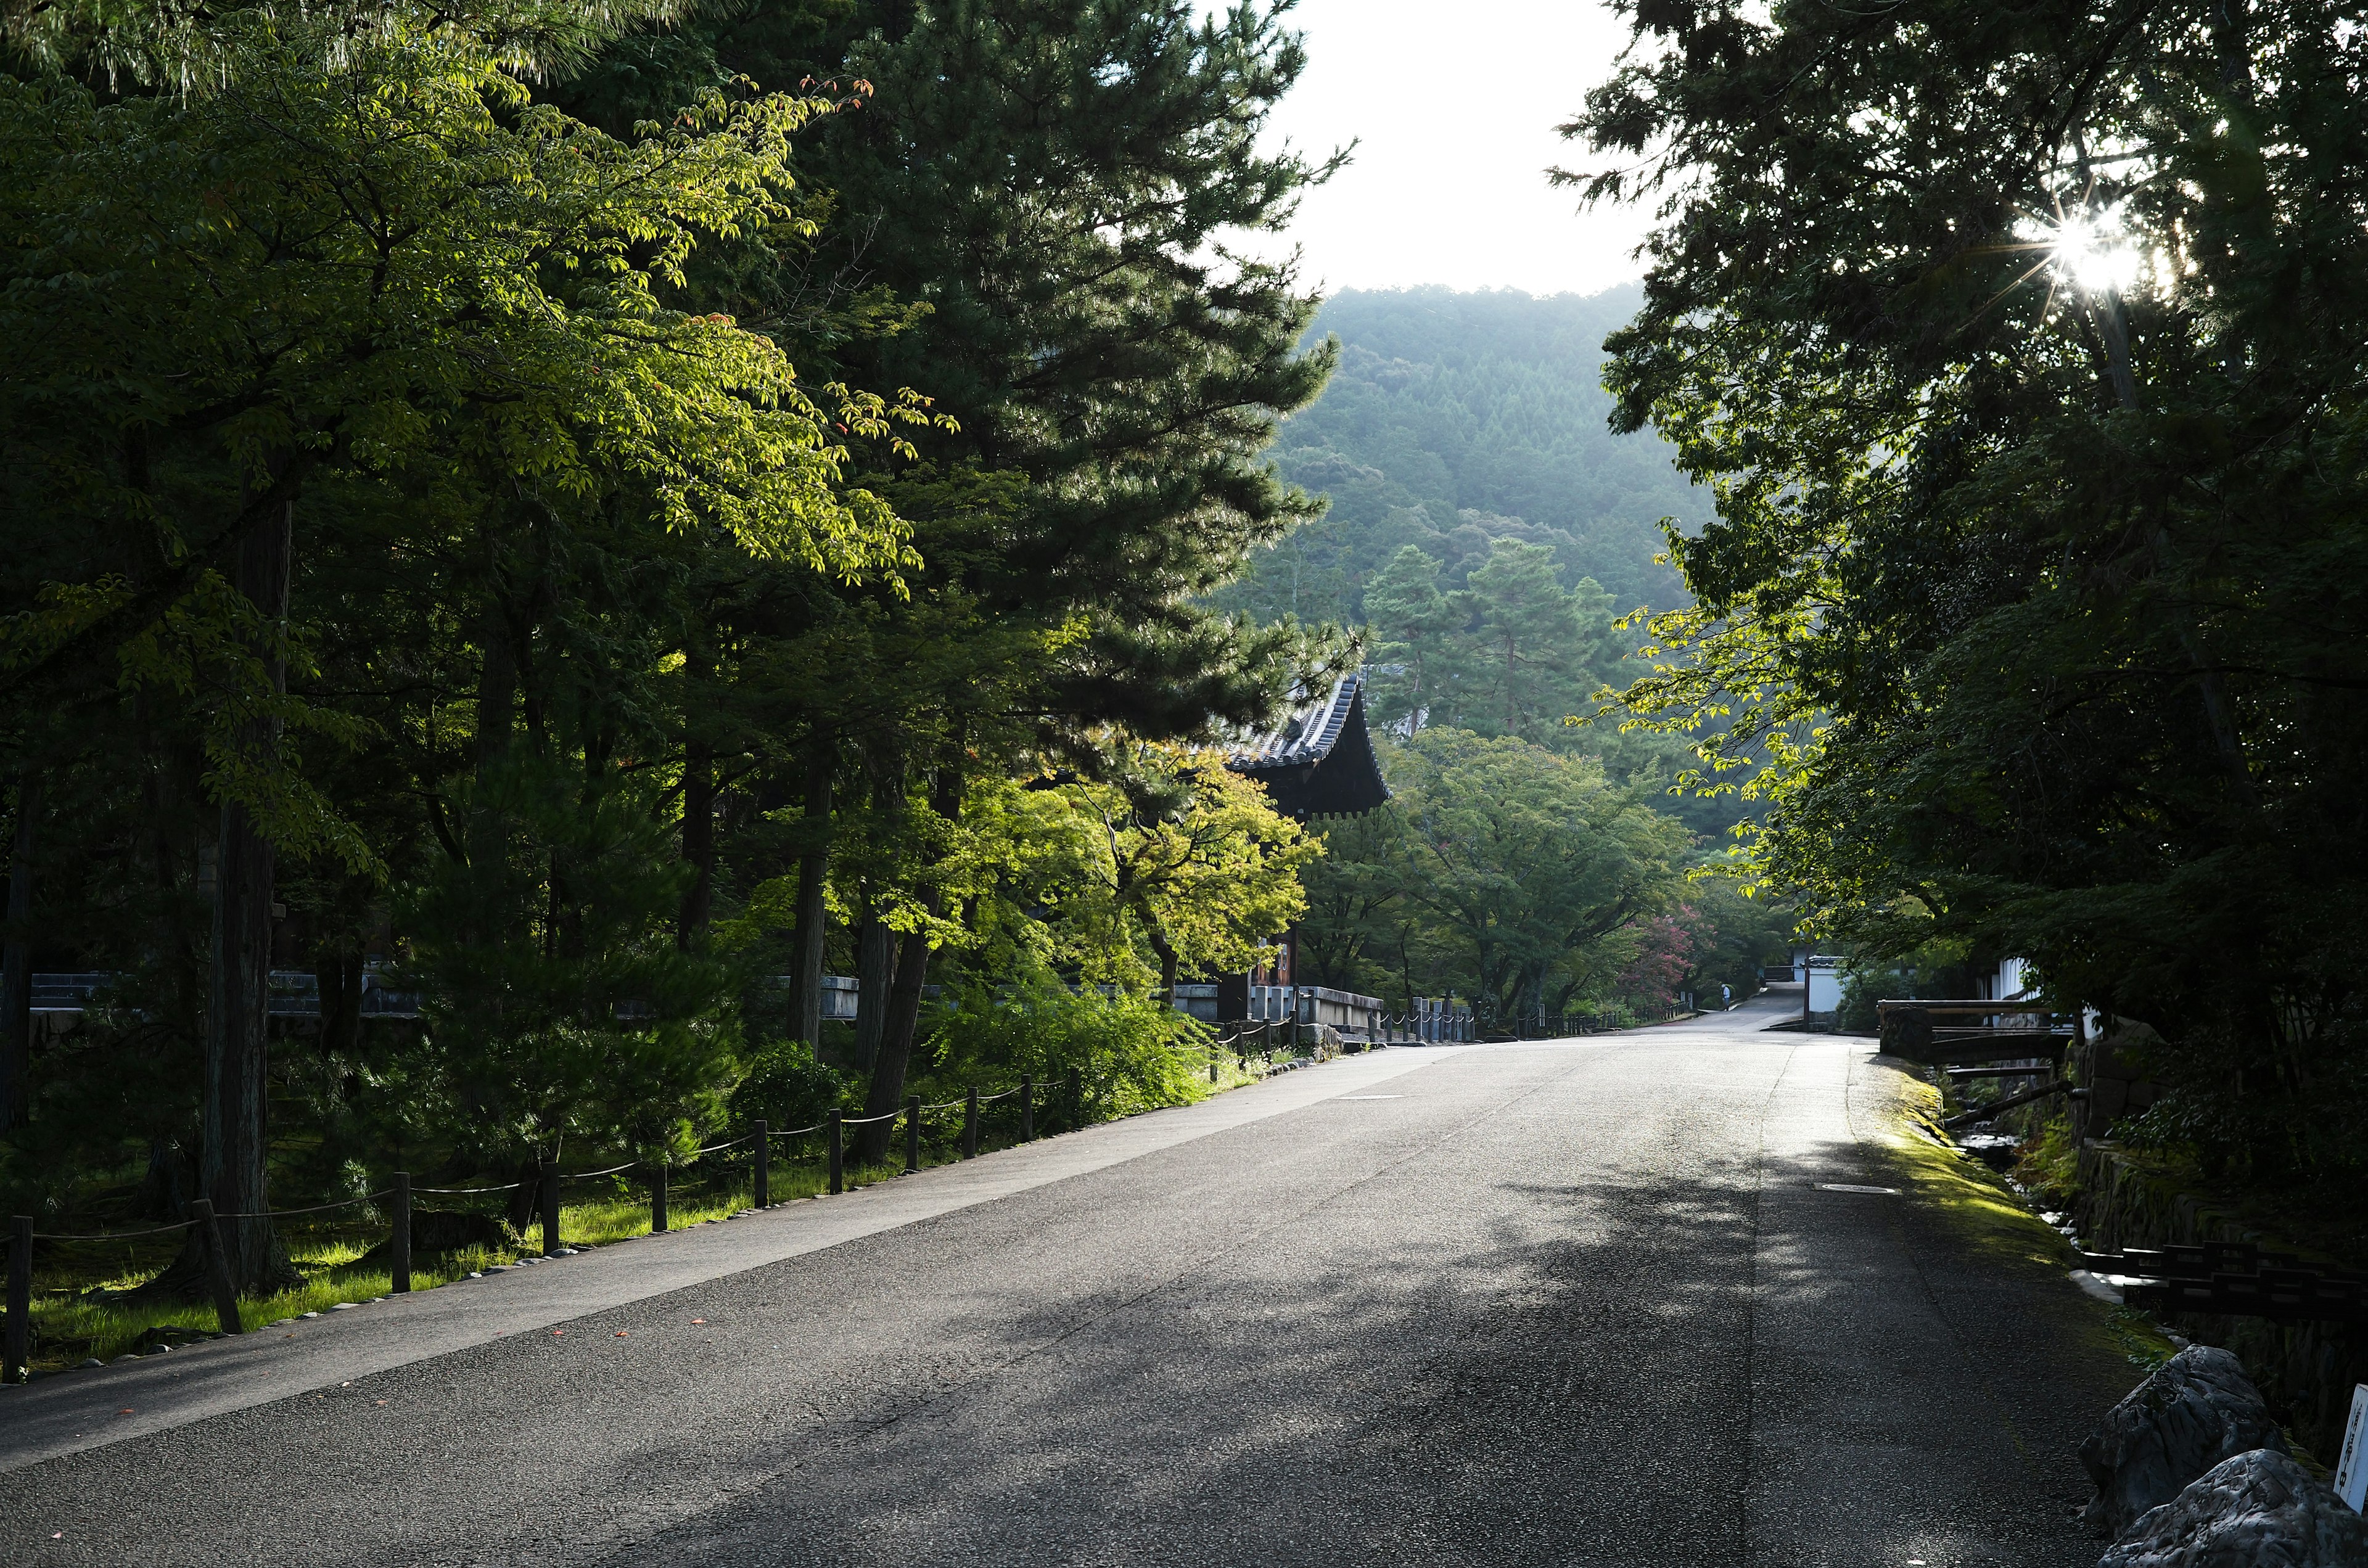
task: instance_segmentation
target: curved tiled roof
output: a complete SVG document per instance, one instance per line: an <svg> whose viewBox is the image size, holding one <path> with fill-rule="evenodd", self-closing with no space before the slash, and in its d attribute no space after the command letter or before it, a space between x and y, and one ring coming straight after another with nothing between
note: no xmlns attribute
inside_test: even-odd
<svg viewBox="0 0 2368 1568"><path fill-rule="evenodd" d="M1361 670L1344 676L1323 696L1299 704L1272 730L1235 749L1228 765L1265 784L1283 813L1296 817L1363 814L1390 799L1366 730L1361 697L1365 678Z"/></svg>

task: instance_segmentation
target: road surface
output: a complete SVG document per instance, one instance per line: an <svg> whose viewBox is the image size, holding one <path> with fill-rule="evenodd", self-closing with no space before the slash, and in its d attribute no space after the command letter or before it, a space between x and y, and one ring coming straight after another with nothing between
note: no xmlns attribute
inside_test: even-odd
<svg viewBox="0 0 2368 1568"><path fill-rule="evenodd" d="M1907 1564L2088 1568L2100 1551L2075 1522L2086 1494L2072 1446L2138 1374L2112 1353L2096 1306L2054 1269L1975 1251L1932 1178L1896 1153L1898 1075L1862 1041L1764 1032L1772 1006L1585 1041L1371 1052L1218 1097L827 1199L379 1304L302 1326L0 1392L0 1559L13 1564L826 1564L909 1568L986 1564Z"/></svg>

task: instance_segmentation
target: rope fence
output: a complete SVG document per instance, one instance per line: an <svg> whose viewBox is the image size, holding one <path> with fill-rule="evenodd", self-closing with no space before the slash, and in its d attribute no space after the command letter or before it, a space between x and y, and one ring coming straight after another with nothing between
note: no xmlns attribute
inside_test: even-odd
<svg viewBox="0 0 2368 1568"><path fill-rule="evenodd" d="M160 1234L186 1229L192 1221L183 1221L165 1225L135 1231L84 1234L28 1233L28 1239L59 1242L106 1242Z"/></svg>
<svg viewBox="0 0 2368 1568"><path fill-rule="evenodd" d="M652 1233L669 1230L668 1189L674 1161L633 1160L597 1171L564 1173L546 1159L533 1179L469 1187L413 1187L408 1172L392 1172L392 1185L382 1190L323 1204L256 1212L218 1212L207 1199L192 1199L182 1221L137 1230L90 1233L36 1233L31 1216L15 1216L8 1232L6 1324L0 1324L0 1383L25 1381L30 1359L30 1280L34 1243L110 1243L192 1231L222 1335L244 1333L229 1265L232 1249L221 1228L223 1223L325 1213L388 1200L390 1295L412 1291L413 1199L421 1196L481 1196L536 1189L541 1256L565 1256L560 1233L560 1188L563 1183L615 1176L638 1168L649 1170ZM912 1096L902 1108L857 1118L835 1108L825 1120L802 1128L773 1131L761 1119L741 1136L698 1148L689 1161L748 1145L755 1210L772 1208L769 1186L771 1141L826 1133L826 1189L835 1195L846 1190L846 1132L903 1119L905 1129L905 1170L919 1170L922 1117L962 1109L961 1159L976 1157L983 1108L1017 1096L1019 1142L1036 1139L1037 1080L1029 1074L1012 1087L984 1095L973 1085L962 1099L926 1105ZM1069 1127L1081 1126L1082 1087L1079 1073L1071 1068L1063 1083L1063 1109Z"/></svg>
<svg viewBox="0 0 2368 1568"><path fill-rule="evenodd" d="M8 1232L6 1328L0 1335L0 1382L23 1381L29 1364L31 1264L34 1243L97 1243L192 1232L222 1334L244 1332L228 1262L233 1251L221 1228L223 1223L325 1213L388 1200L390 1295L412 1291L414 1197L472 1197L535 1189L542 1256L562 1256L560 1188L564 1183L609 1177L640 1168L650 1172L651 1233L669 1231L668 1189L675 1161L633 1160L596 1171L564 1173L545 1159L533 1179L469 1187L413 1187L409 1172L393 1172L387 1188L324 1204L256 1212L216 1212L207 1199L194 1199L182 1221L138 1230L91 1233L35 1233L31 1216L15 1216ZM685 1163L747 1146L755 1210L771 1208L770 1161L773 1140L825 1134L826 1190L834 1195L846 1191L848 1131L904 1122L904 1170L920 1170L923 1118L960 1110L959 1159L976 1157L986 1108L1016 1098L1018 1142L1035 1141L1042 1084L1030 1074L1010 1087L985 1094L973 1085L962 1099L926 1104L914 1095L901 1108L854 1118L834 1108L823 1121L797 1129L772 1130L761 1119L738 1137L697 1148ZM1218 1082L1221 1055L1230 1051L1247 1067L1253 1050L1245 1043L1254 1032L1269 1040L1264 1052L1269 1060L1282 1043L1273 1038L1288 1028L1298 1045L1296 1026L1269 1022L1220 1040L1208 1048L1210 1082ZM1081 1072L1071 1067L1042 1106L1066 1131L1085 1125Z"/></svg>

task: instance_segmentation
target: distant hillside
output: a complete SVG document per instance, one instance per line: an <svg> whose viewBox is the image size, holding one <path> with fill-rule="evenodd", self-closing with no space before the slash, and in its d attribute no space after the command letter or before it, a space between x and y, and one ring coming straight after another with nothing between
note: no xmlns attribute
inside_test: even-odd
<svg viewBox="0 0 2368 1568"><path fill-rule="evenodd" d="M1552 549L1565 588L1592 576L1622 608L1682 603L1681 585L1652 558L1664 547L1657 523L1666 515L1696 526L1709 517L1709 502L1669 466L1667 446L1649 433L1619 437L1606 427L1611 401L1600 384L1602 338L1636 311L1639 293L1633 284L1595 296L1538 298L1514 291L1344 291L1325 305L1310 335L1337 334L1343 345L1342 365L1319 403L1284 424L1274 453L1287 479L1332 498L1329 516L1255 558L1247 575L1214 597L1217 603L1267 619L1295 610L1303 620L1363 621L1362 589L1402 546L1414 543L1443 563L1442 584L1454 588L1501 538Z"/></svg>

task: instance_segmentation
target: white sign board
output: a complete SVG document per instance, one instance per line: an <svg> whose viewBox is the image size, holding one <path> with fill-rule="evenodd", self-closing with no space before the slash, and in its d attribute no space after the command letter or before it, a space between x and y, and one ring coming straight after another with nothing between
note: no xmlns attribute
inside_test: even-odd
<svg viewBox="0 0 2368 1568"><path fill-rule="evenodd" d="M2337 1491L2344 1502L2356 1512L2368 1511L2368 1384L2356 1385L2335 1483Z"/></svg>

